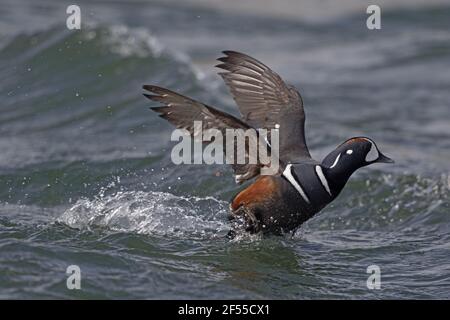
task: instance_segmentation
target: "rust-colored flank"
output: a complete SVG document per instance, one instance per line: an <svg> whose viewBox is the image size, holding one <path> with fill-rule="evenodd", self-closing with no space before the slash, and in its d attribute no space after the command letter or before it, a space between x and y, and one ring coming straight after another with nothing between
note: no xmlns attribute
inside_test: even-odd
<svg viewBox="0 0 450 320"><path fill-rule="evenodd" d="M247 188L240 192L233 200L231 206L233 210L236 210L243 205L247 206L251 206L258 203L265 201L273 195L276 191L276 185L273 178L270 176L262 176L257 179L255 183L251 185Z"/></svg>

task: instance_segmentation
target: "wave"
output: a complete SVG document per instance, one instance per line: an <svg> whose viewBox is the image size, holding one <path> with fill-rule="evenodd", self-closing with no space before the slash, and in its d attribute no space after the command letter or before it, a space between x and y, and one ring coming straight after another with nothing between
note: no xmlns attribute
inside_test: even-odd
<svg viewBox="0 0 450 320"><path fill-rule="evenodd" d="M120 26L92 26L76 32L67 31L58 26L31 34L15 35L0 51L0 69L3 75L0 81L0 93L3 97L0 118L0 145L2 149L0 168L15 168L51 162L102 161L113 161L126 155L135 158L144 158L152 151L160 150L161 141L169 139L158 130L148 131L148 127L158 123L157 117L151 117L147 100L142 97L142 83L162 84L175 87L179 90L191 91L201 87L200 75L186 56L167 49L151 31L140 28L131 28Z"/></svg>
<svg viewBox="0 0 450 320"><path fill-rule="evenodd" d="M358 231L358 237L369 237L379 233L387 233L391 235L394 242L403 236L420 238L430 236L447 237L446 232L450 225L450 217L447 212L450 205L450 178L448 174L444 174L436 178L422 177L409 174L400 175L396 174L381 174L375 172L368 176L362 176L362 178L352 178L343 192L331 205L314 219L314 231L329 231L333 232Z"/></svg>
<svg viewBox="0 0 450 320"><path fill-rule="evenodd" d="M129 28L121 25L105 27L101 26L87 27L76 32L72 32L56 27L31 34L22 34L16 36L0 50L0 66L3 76L0 80L0 91L4 97L0 122L1 131L8 133L41 132L51 130L78 129L96 131L109 130L101 123L111 118L116 126L128 128L139 123L139 117L130 112L130 107L142 104L141 87L144 82L161 83L175 79L187 88L198 85L197 79L200 75L186 56L166 49L162 43L148 30L141 28ZM18 124L25 122L29 125L25 127Z"/></svg>
<svg viewBox="0 0 450 320"><path fill-rule="evenodd" d="M296 234L295 239L301 238L311 241L318 238L326 244L327 238L323 233L333 234L339 231L339 237L362 242L374 238L371 245L383 247L383 242L376 242L377 234L383 234L386 242L386 232L393 234L389 241L394 243L404 236L410 241L413 236L417 238L440 234L449 228L450 221L446 212L449 204L450 179L446 174L437 180L410 176L398 177L386 174L376 178L356 179L351 182L345 192L331 205L300 228L300 232ZM228 213L228 202L210 197L186 197L164 192L122 191L106 196L102 194L93 199L80 199L57 220L73 228L93 228L100 227L115 231L164 236L208 239L224 237L230 228L226 218ZM239 235L238 239L242 240L243 235ZM360 191L366 188L366 192Z"/></svg>

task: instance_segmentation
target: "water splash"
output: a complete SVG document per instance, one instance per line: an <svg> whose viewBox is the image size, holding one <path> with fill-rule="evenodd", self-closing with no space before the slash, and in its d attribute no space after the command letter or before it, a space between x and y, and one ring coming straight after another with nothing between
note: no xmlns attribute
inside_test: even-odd
<svg viewBox="0 0 450 320"><path fill-rule="evenodd" d="M86 228L103 227L115 231L155 235L168 235L176 237L209 238L224 237L229 229L226 219L228 204L211 197L202 198L192 197L182 197L162 192L135 192L127 191L93 199L82 199L77 201L74 206L65 211L58 221L74 228Z"/></svg>

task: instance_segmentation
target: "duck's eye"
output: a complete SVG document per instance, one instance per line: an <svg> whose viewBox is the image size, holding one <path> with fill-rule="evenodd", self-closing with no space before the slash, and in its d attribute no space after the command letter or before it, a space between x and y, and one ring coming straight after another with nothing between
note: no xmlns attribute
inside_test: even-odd
<svg viewBox="0 0 450 320"><path fill-rule="evenodd" d="M346 155L347 154L351 155L353 152L354 151L350 149L346 151Z"/></svg>

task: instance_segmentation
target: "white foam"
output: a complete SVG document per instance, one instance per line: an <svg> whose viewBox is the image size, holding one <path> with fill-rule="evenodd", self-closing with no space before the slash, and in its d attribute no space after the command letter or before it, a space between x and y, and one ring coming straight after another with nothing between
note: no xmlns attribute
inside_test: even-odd
<svg viewBox="0 0 450 320"><path fill-rule="evenodd" d="M119 192L113 195L90 199L80 199L72 207L65 211L58 221L71 227L80 229L96 227L104 227L114 231L129 232L144 234L198 237L205 238L224 237L230 228L226 218L228 211L228 203L211 197L202 198L192 197L182 197L162 192L139 192Z"/></svg>
<svg viewBox="0 0 450 320"><path fill-rule="evenodd" d="M122 25L115 25L108 28L106 32L106 36L101 38L110 49L112 52L125 57L133 56L144 57L151 56L158 57L163 53L165 48L158 38L154 36L151 32L144 28L132 28ZM92 32L87 34L92 37Z"/></svg>

